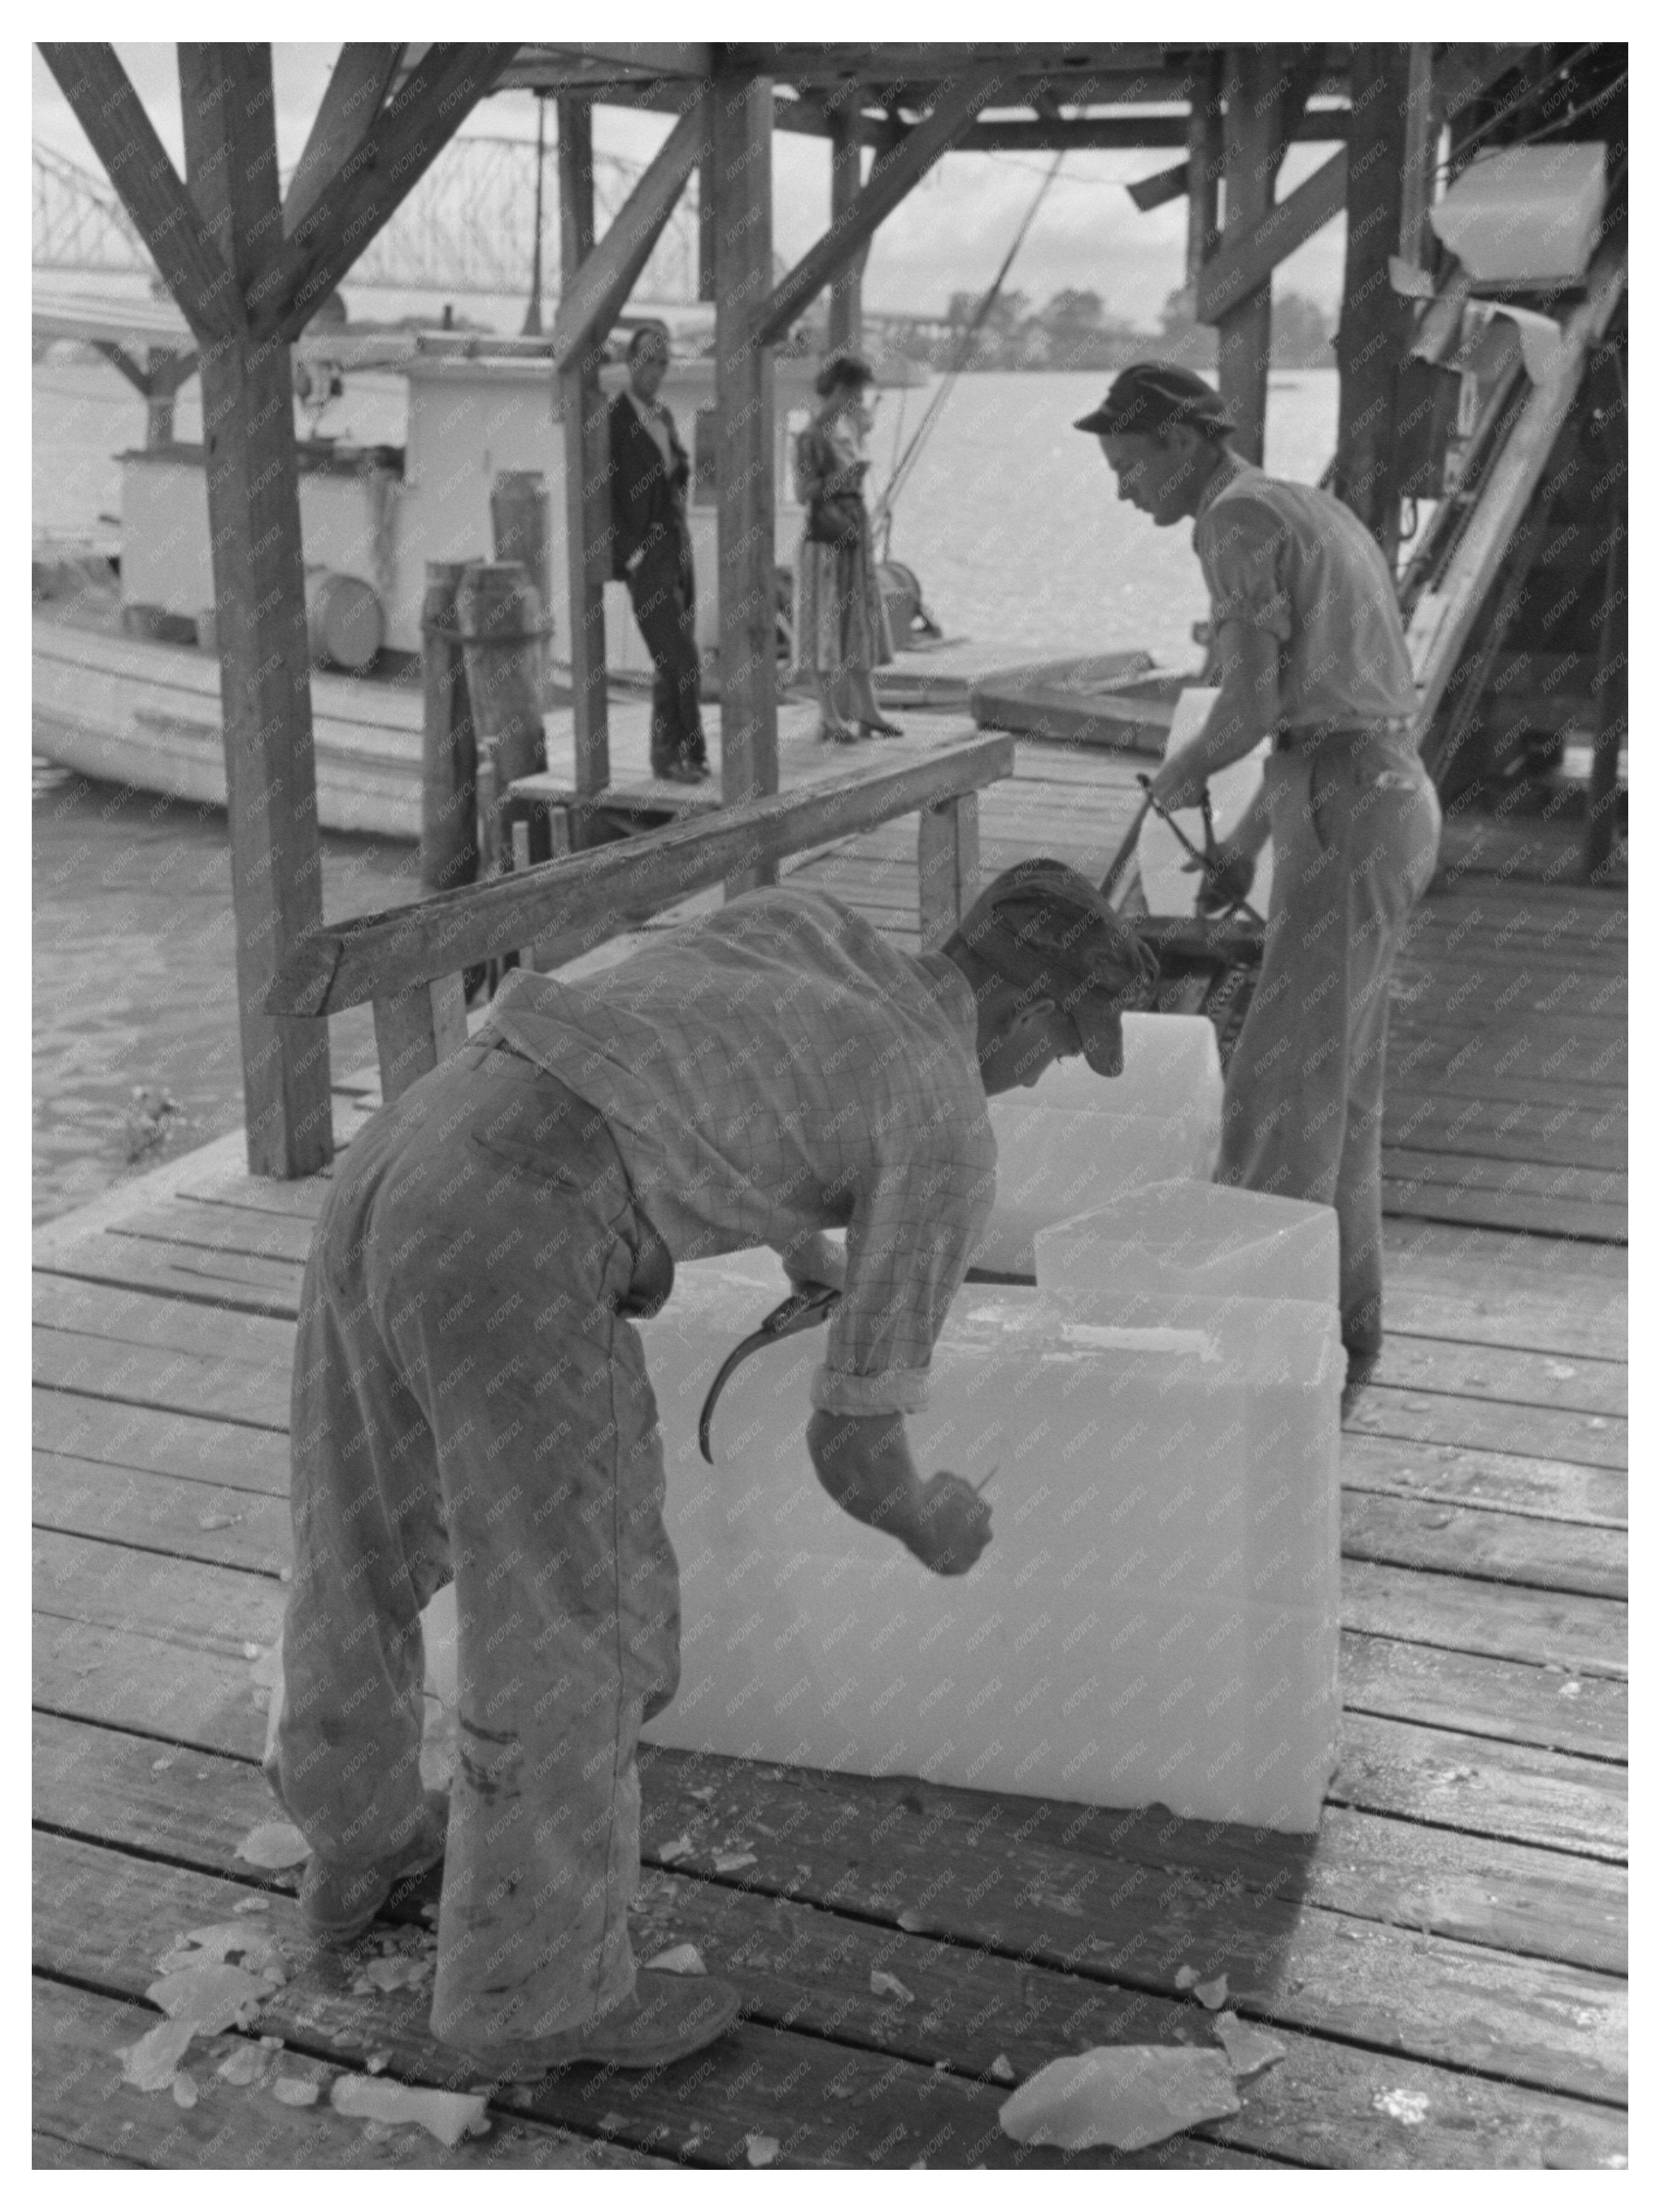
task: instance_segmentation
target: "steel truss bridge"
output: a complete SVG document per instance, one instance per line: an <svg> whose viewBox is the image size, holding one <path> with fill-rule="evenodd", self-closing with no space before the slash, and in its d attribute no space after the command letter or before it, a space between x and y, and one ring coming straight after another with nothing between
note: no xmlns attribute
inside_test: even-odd
<svg viewBox="0 0 1660 2212"><path fill-rule="evenodd" d="M441 155L351 271L348 292L371 288L438 293L529 294L534 245L538 149L532 141L471 135L458 138ZM37 268L101 273L155 274L149 258L109 180L37 142L33 147L32 263ZM676 211L640 282L639 295L660 302L692 301L697 297L697 215L694 189ZM544 278L550 296L558 289L558 202L552 137L542 154ZM602 225L621 205L643 165L595 151L595 211Z"/></svg>

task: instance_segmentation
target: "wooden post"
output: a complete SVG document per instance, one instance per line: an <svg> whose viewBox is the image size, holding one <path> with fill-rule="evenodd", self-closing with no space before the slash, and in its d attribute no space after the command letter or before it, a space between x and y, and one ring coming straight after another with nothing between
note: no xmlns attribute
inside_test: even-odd
<svg viewBox="0 0 1660 2212"><path fill-rule="evenodd" d="M713 303L715 298L716 220L717 201L712 159L706 157L698 167L698 282L697 296L700 301Z"/></svg>
<svg viewBox="0 0 1660 2212"><path fill-rule="evenodd" d="M477 758L456 597L465 564L457 562L429 562L422 618L423 673L423 763L420 861L423 888L433 893L475 881L477 872Z"/></svg>
<svg viewBox="0 0 1660 2212"><path fill-rule="evenodd" d="M544 477L540 471L504 471L497 473L492 483L489 499L493 555L496 563L520 563L534 589L547 632L539 659L539 689L544 705L548 704L549 666L556 627L550 599L549 501Z"/></svg>
<svg viewBox="0 0 1660 2212"><path fill-rule="evenodd" d="M608 420L598 373L603 333L556 377L564 460L575 781L579 795L602 790L611 781L603 588L611 574L611 484ZM595 240L591 104L564 95L556 102L562 245L562 301L569 297L577 270L593 251Z"/></svg>
<svg viewBox="0 0 1660 2212"><path fill-rule="evenodd" d="M862 185L862 150L856 131L856 118L839 110L832 119L830 216L832 228L842 221L856 200ZM828 337L830 349L858 349L863 343L862 278L867 247L846 264L832 283L830 301Z"/></svg>
<svg viewBox="0 0 1660 2212"><path fill-rule="evenodd" d="M1224 244L1269 211L1280 155L1280 103L1269 94L1274 74L1270 58L1256 49L1234 46L1227 49L1225 73L1225 219L1222 235ZM1260 465L1263 453L1271 336L1271 277L1222 315L1219 325L1219 386L1238 429L1232 443L1243 458Z"/></svg>
<svg viewBox="0 0 1660 2212"><path fill-rule="evenodd" d="M960 921L963 914L980 892L980 864L977 792L970 791L920 810L918 839L919 921L921 951L937 951Z"/></svg>
<svg viewBox="0 0 1660 2212"><path fill-rule="evenodd" d="M446 1057L465 1046L468 1037L465 996L461 975L454 974L374 1001L374 1021L382 1099L388 1103Z"/></svg>
<svg viewBox="0 0 1660 2212"><path fill-rule="evenodd" d="M1337 343L1340 376L1338 435L1334 489L1365 524L1392 563L1399 543L1399 507L1395 471L1396 376L1412 334L1412 305L1394 293L1388 264L1402 242L1412 48L1398 44L1355 45L1351 66L1351 112L1347 195L1347 228L1343 295Z"/></svg>
<svg viewBox="0 0 1660 2212"><path fill-rule="evenodd" d="M773 370L770 349L756 337L757 319L772 292L771 155L772 85L767 77L728 78L715 85L711 149L716 198L716 364L722 796L726 805L739 805L778 790L777 760ZM727 879L727 896L775 879L775 866L761 861Z"/></svg>
<svg viewBox="0 0 1660 2212"><path fill-rule="evenodd" d="M248 1162L252 1173L297 1178L324 1168L333 1152L327 1030L268 1018L261 1003L291 945L321 918L321 884L289 349L286 343L250 338L245 319L232 334L203 346L201 362L205 460L221 676ZM282 225L270 49L261 45L179 46L179 64L188 185L240 301L264 269Z"/></svg>
<svg viewBox="0 0 1660 2212"><path fill-rule="evenodd" d="M1415 267L1430 267L1434 240L1428 225L1428 215L1434 198L1434 184L1442 122L1441 106L1436 87L1432 45L1414 42L1409 49L1399 252L1403 259Z"/></svg>
<svg viewBox="0 0 1660 2212"><path fill-rule="evenodd" d="M1224 167L1221 68L1215 57L1201 64L1194 87L1189 120L1187 277L1188 286L1195 287L1201 268L1218 247L1219 189Z"/></svg>
<svg viewBox="0 0 1660 2212"><path fill-rule="evenodd" d="M1611 502L1611 538L1602 581L1602 628L1593 690L1596 711L1583 853L1583 870L1586 881L1596 883L1612 853L1616 822L1619 755L1629 728L1628 695L1627 514L1623 498Z"/></svg>
<svg viewBox="0 0 1660 2212"><path fill-rule="evenodd" d="M457 602L472 718L478 787L480 874L493 875L510 865L510 849L504 842L500 804L509 783L521 776L544 771L546 764L538 672L541 617L536 594L520 563L467 563L460 578Z"/></svg>

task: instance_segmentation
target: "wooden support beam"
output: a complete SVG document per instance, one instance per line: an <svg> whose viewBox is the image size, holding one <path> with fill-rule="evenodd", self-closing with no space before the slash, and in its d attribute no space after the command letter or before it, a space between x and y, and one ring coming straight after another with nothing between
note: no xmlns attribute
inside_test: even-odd
<svg viewBox="0 0 1660 2212"><path fill-rule="evenodd" d="M858 252L943 154L959 140L979 112L1007 87L1007 66L980 66L943 85L926 118L907 132L902 143L876 163L869 180L841 217L780 283L761 309L757 334L763 343L775 343Z"/></svg>
<svg viewBox="0 0 1660 2212"><path fill-rule="evenodd" d="M40 51L84 131L193 331L202 340L234 336L246 325L242 295L190 193L185 188L111 45L43 43Z"/></svg>
<svg viewBox="0 0 1660 2212"><path fill-rule="evenodd" d="M640 276L692 173L708 151L712 94L702 94L686 109L598 244L593 246L579 264L566 263L551 337L556 368L562 372L573 365L583 349L600 347Z"/></svg>
<svg viewBox="0 0 1660 2212"><path fill-rule="evenodd" d="M760 313L772 283L771 84L765 77L719 80L713 94L712 164L716 186L716 398L722 797L730 808L776 792L778 787L774 381L770 344L763 334ZM775 867L763 858L727 878L728 896L775 879Z"/></svg>
<svg viewBox="0 0 1660 2212"><path fill-rule="evenodd" d="M1609 546L1603 573L1597 663L1593 685L1596 716L1581 869L1586 881L1596 882L1613 853L1617 825L1620 751L1629 734L1628 629L1628 507L1624 496L1614 500Z"/></svg>
<svg viewBox="0 0 1660 2212"><path fill-rule="evenodd" d="M197 372L199 356L194 348L177 352L169 348L151 346L145 349L145 362L142 367L117 340L94 338L91 343L146 400L146 449L159 449L173 442L174 404L178 389Z"/></svg>
<svg viewBox="0 0 1660 2212"><path fill-rule="evenodd" d="M1433 47L1426 43L1414 43L1410 48L1407 87L1407 105L1399 253L1413 267L1432 268L1435 243L1427 220L1432 201L1444 114L1433 67Z"/></svg>
<svg viewBox="0 0 1660 2212"><path fill-rule="evenodd" d="M1278 111L1268 57L1261 49L1232 46L1227 49L1225 80L1225 218L1222 250L1247 235L1271 208L1280 152ZM1271 334L1271 285L1267 280L1241 298L1219 319L1219 386L1237 428L1233 445L1245 459L1260 465L1263 452Z"/></svg>
<svg viewBox="0 0 1660 2212"><path fill-rule="evenodd" d="M387 1103L469 1041L463 980L459 973L415 986L402 994L374 1000L374 1023L382 1101Z"/></svg>
<svg viewBox="0 0 1660 2212"><path fill-rule="evenodd" d="M715 296L715 193L711 165L707 154L699 164L698 182L697 297L701 302L713 303Z"/></svg>
<svg viewBox="0 0 1660 2212"><path fill-rule="evenodd" d="M1189 161L1185 157L1181 162L1152 175L1131 182L1126 188L1138 211L1146 212L1188 195L1189 188Z"/></svg>
<svg viewBox="0 0 1660 2212"><path fill-rule="evenodd" d="M258 330L291 341L378 234L480 100L490 91L514 48L512 45L441 44L430 46L374 117L371 127L332 179L317 191L311 209L248 292L248 306Z"/></svg>
<svg viewBox="0 0 1660 2212"><path fill-rule="evenodd" d="M610 782L607 675L604 619L604 587L611 571L611 483L608 423L594 347L587 342L555 375L562 439L576 789L586 796ZM562 242L560 316L581 284L582 270L594 258L594 206L591 104L583 100L563 96L557 101L557 146Z"/></svg>
<svg viewBox="0 0 1660 2212"><path fill-rule="evenodd" d="M353 158L366 143L395 75L404 48L396 43L356 43L343 44L309 133L284 195L283 212L284 236L293 237L301 231L331 188L349 176Z"/></svg>
<svg viewBox="0 0 1660 2212"><path fill-rule="evenodd" d="M1221 101L1223 73L1218 59L1210 58L1195 88L1188 122L1188 185L1189 198L1186 256L1187 284L1195 290L1203 265L1216 251L1219 240L1219 191L1225 162Z"/></svg>
<svg viewBox="0 0 1660 2212"><path fill-rule="evenodd" d="M1413 336L1414 307L1394 291L1388 264L1401 246L1412 48L1395 43L1356 45L1351 70L1352 133L1348 149L1347 228L1343 294L1336 347L1340 376L1338 435L1334 490L1362 520L1392 562L1399 541L1399 502L1395 472L1396 378Z"/></svg>
<svg viewBox="0 0 1660 2212"><path fill-rule="evenodd" d="M754 800L739 809L716 809L623 841L386 911L319 927L295 949L268 994L270 1006L290 1017L318 1018L386 999L530 945L546 945L565 961L735 873L854 835L983 787L1011 775L1016 741L1006 734L985 733L894 765L859 770Z"/></svg>
<svg viewBox="0 0 1660 2212"><path fill-rule="evenodd" d="M831 155L830 228L833 232L848 219L863 186L862 151L853 117L839 110L831 121ZM831 282L828 336L830 349L856 349L863 343L862 274L868 251L868 240L865 249L848 260Z"/></svg>
<svg viewBox="0 0 1660 2212"><path fill-rule="evenodd" d="M981 872L977 792L969 791L920 810L918 844L919 919L921 951L937 951L961 921L964 913L979 895Z"/></svg>
<svg viewBox="0 0 1660 2212"><path fill-rule="evenodd" d="M333 1150L327 1031L273 1019L263 1011L265 993L296 939L321 919L321 883L289 349L274 339L253 340L244 329L236 338L204 347L201 363L206 483L217 622L248 1162L252 1173L297 1178L325 1166ZM179 64L187 180L217 254L239 289L264 264L281 226L270 48L260 44L180 45Z"/></svg>
<svg viewBox="0 0 1660 2212"><path fill-rule="evenodd" d="M1205 261L1195 289L1195 316L1204 323L1219 324L1231 309L1268 284L1274 268L1345 208L1348 160L1347 149L1341 149L1292 192L1250 224L1230 231L1219 251Z"/></svg>
<svg viewBox="0 0 1660 2212"><path fill-rule="evenodd" d="M1179 115L1149 113L1104 116L1068 116L1054 122L991 118L974 124L957 143L958 151L1154 150L1189 144L1189 120ZM1304 114L1292 125L1288 135L1292 143L1341 143L1347 136L1347 110L1323 107Z"/></svg>

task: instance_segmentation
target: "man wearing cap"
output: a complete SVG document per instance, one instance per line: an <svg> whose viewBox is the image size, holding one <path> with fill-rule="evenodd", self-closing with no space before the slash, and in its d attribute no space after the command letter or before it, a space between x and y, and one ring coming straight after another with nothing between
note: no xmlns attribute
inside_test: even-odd
<svg viewBox="0 0 1660 2212"><path fill-rule="evenodd" d="M1057 861L1031 860L996 879L939 953L903 953L832 897L787 889L753 892L582 982L519 969L505 981L477 1036L375 1116L344 1155L320 1219L303 1286L291 1420L295 1570L283 1636L284 1686L266 1771L313 1848L300 1902L314 1934L343 1942L363 1931L396 1882L446 1858L432 2027L477 2074L516 2079L576 2059L644 2067L686 2055L725 2031L737 2002L725 1983L635 1969L626 1922L638 1868L637 1730L673 1697L678 1675L678 1575L663 1522L664 1459L635 1316L663 1305L678 1261L769 1243L795 1280L840 1288L805 1443L820 1482L852 1517L891 1534L934 1573L964 1574L990 1540L990 1509L964 1480L913 1466L903 1417L924 1405L932 1349L994 1200L995 1146L984 1102L1081 1049L1103 1075L1122 1067L1121 1009L1146 1003L1156 973L1150 957L1089 884ZM422 1606L453 1577L458 1609L459 1756L450 1802L421 1790Z"/></svg>
<svg viewBox="0 0 1660 2212"><path fill-rule="evenodd" d="M1274 866L1263 969L1227 1074L1219 1180L1334 1206L1339 1214L1341 1322L1352 1386L1371 1372L1382 1345L1381 1134L1389 979L1409 914L1433 872L1441 819L1436 795L1413 742L1417 700L1391 573L1377 545L1351 510L1316 489L1270 477L1226 449L1233 425L1217 392L1186 368L1152 362L1127 368L1079 428L1096 435L1125 499L1165 528L1189 518L1212 603L1210 675L1220 691L1201 731L1158 770L1152 794L1170 810L1198 805L1208 777L1272 739L1262 787L1209 870L1201 903L1215 911L1247 894L1260 848L1272 830Z"/></svg>

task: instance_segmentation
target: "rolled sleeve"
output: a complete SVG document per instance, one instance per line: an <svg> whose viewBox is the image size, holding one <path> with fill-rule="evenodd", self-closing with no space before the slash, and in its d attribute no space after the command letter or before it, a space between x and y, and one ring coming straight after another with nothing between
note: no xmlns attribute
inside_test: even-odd
<svg viewBox="0 0 1660 2212"><path fill-rule="evenodd" d="M870 1376L839 1370L826 1364L817 1369L810 1387L811 1401L816 1409L832 1414L854 1416L904 1415L923 1411L927 1401L929 1378L927 1370L891 1370Z"/></svg>
<svg viewBox="0 0 1660 2212"><path fill-rule="evenodd" d="M1212 601L1212 621L1218 629L1230 621L1244 622L1286 643L1292 635L1292 607L1286 577L1286 539L1283 524L1269 508L1237 494L1221 501L1201 519L1195 540Z"/></svg>

